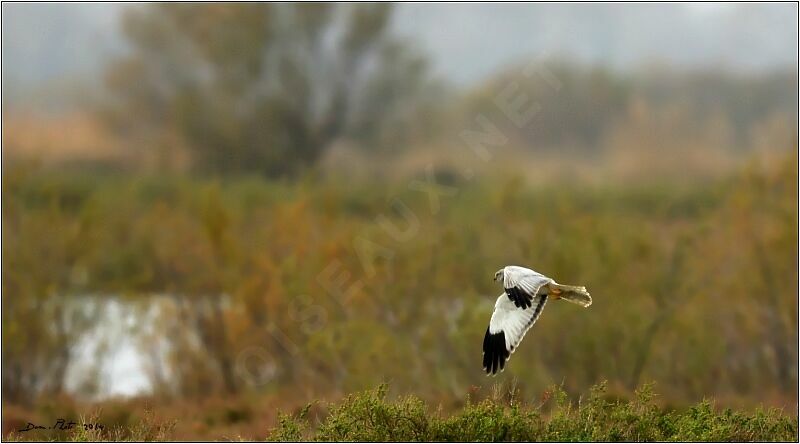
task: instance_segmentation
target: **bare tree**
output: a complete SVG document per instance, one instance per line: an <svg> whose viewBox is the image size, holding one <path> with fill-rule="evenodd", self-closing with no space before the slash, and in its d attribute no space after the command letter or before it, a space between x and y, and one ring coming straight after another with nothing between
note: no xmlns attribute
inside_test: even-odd
<svg viewBox="0 0 800 444"><path fill-rule="evenodd" d="M243 4L155 4L129 10L122 24L131 47L130 55L109 66L106 78L111 95L103 108L108 119L119 129L136 135L171 133L180 137L191 152L195 166L202 171L218 173L249 171L272 175L290 174L314 163L332 142L342 137L372 145L387 141L386 133L397 136L410 133L409 122L423 115L424 102L431 100L431 85L425 61L389 33L391 6L384 4L360 4L356 5L247 3Z"/></svg>

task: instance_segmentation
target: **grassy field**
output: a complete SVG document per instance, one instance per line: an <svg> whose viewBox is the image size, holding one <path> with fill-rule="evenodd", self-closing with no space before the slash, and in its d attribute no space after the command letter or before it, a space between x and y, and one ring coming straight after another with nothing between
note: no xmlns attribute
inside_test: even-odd
<svg viewBox="0 0 800 444"><path fill-rule="evenodd" d="M561 388L554 386L544 392L534 404L520 398L514 390L503 392L496 385L494 394L486 399L473 401L468 399L463 409L447 414L440 407L427 404L418 397L408 396L389 399L386 384L365 392L352 394L336 403L316 402L310 403L291 414L280 414L276 428L252 436L230 435L225 438L233 440L378 442L382 441L489 442L543 441L548 442L592 441L632 442L653 441L716 441L741 442L764 441L796 441L798 437L798 422L778 409L756 409L750 412L716 408L712 401L704 400L681 411L662 408L656 401L657 397L649 386L640 387L632 400L623 400L607 395L604 384L600 384L574 402ZM171 420L159 420L149 415L131 425L99 431L80 428L54 436L52 431L12 433L5 437L11 441L55 438L72 441L124 440L128 441L177 440L174 430L178 422ZM98 419L94 416L84 420L89 423Z"/></svg>
<svg viewBox="0 0 800 444"><path fill-rule="evenodd" d="M341 428L336 412L353 415L364 402L379 402L389 411L425 416L427 422L388 429L399 439L533 438L542 439L783 439L796 436L796 422L754 409L775 407L797 413L797 366L797 157L794 153L776 162L753 161L719 179L586 185L578 180L529 184L519 175L465 180L439 173L438 200L402 181L365 183L311 176L293 183L249 178L220 179L42 171L17 168L3 175L3 434L34 420L48 424L61 414L76 418L103 409L100 420L111 427L140 427L148 410L160 421L177 421L169 430L173 439L257 438L277 424L276 410L290 411L315 399L338 400L388 381L396 395L417 395L421 400L386 404L373 394L348 399L320 424L304 429L299 419L288 419L272 435L276 440L296 432L312 438L389 436L387 429ZM526 264L565 283L586 285L595 301L587 311L568 304L550 304L500 377L488 383L481 369L481 342L498 290L491 277L504 264ZM133 401L91 402L108 385L103 372L117 342L109 336L67 389L64 376L76 359L73 345L96 328L107 303L128 307L139 321L126 323L125 332L141 350L152 391ZM480 387L471 399L490 398L492 384L516 383L519 399L534 399L547 387L557 383L574 403L605 379L609 397L634 400L634 389L651 380L658 383L660 410L626 402L591 410L594 400L552 411L466 401L472 387ZM471 435L453 436L453 424L475 420L478 411L487 413ZM737 413L708 410L704 397ZM424 405L442 407L442 416L422 415ZM168 431L142 428L150 439ZM29 397L44 386L47 397Z"/></svg>

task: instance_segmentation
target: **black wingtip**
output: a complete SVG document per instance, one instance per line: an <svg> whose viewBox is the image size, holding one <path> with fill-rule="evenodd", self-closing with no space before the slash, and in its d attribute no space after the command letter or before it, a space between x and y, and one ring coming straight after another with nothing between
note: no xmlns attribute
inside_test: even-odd
<svg viewBox="0 0 800 444"><path fill-rule="evenodd" d="M510 355L510 353L506 348L504 331L500 331L494 334L490 333L489 328L487 328L483 345L483 370L489 375L494 375L503 370Z"/></svg>

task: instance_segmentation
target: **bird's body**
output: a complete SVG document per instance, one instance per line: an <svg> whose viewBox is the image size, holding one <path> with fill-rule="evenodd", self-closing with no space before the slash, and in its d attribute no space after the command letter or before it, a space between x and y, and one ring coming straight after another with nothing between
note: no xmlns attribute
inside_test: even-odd
<svg viewBox="0 0 800 444"><path fill-rule="evenodd" d="M593 302L585 287L571 286L558 284L554 280L528 268L516 266L507 266L495 273L495 280L500 280L504 288L504 292L496 301L495 308L485 335L483 347L483 368L489 374L494 374L504 369L505 363L516 349L527 332L539 317L548 299L563 299L587 307Z"/></svg>

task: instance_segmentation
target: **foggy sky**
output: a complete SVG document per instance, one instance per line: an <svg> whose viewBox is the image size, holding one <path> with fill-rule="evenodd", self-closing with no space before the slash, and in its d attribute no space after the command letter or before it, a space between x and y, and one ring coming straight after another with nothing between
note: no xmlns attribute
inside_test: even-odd
<svg viewBox="0 0 800 444"><path fill-rule="evenodd" d="M398 4L392 27L397 34L409 38L430 58L435 72L455 85L469 86L513 63L540 56L555 56L627 70L654 62L677 69L715 67L736 71L755 72L797 65L797 4L725 4ZM81 79L85 81L97 72L110 55L125 47L117 27L119 15L129 4L6 4L2 5L2 55L5 92L12 95L50 83Z"/></svg>

